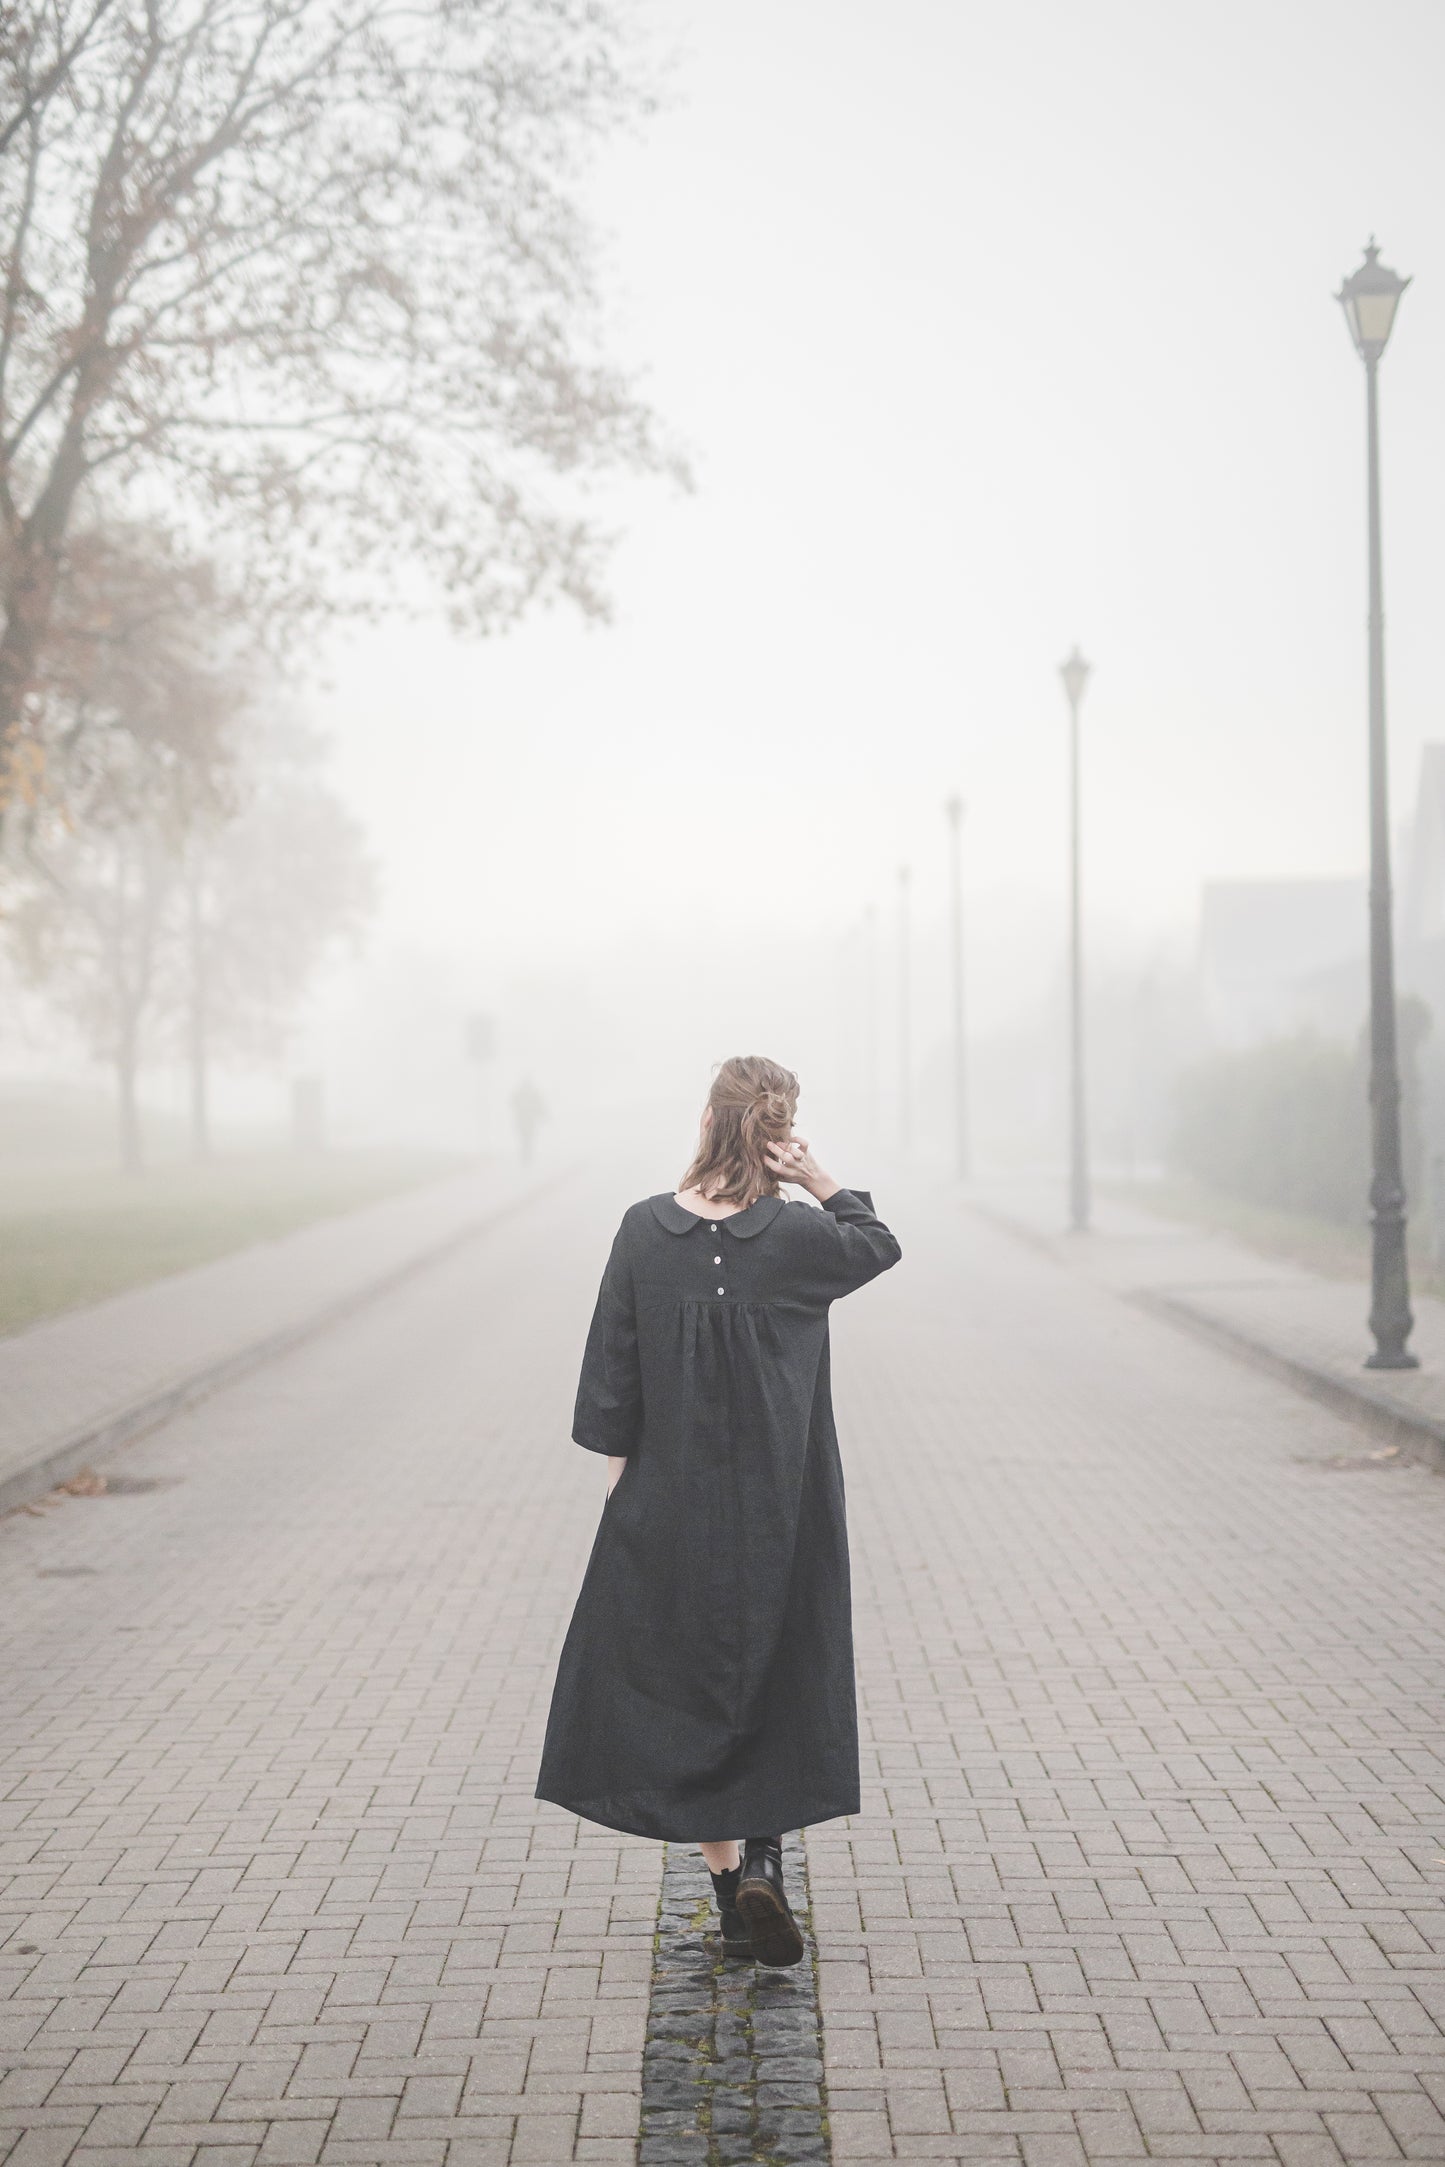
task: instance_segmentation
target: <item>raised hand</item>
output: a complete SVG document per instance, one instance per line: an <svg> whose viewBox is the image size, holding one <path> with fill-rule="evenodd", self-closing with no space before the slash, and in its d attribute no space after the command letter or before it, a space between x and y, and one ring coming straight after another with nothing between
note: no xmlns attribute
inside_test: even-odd
<svg viewBox="0 0 1445 2167"><path fill-rule="evenodd" d="M812 1155L808 1139L795 1134L783 1142L766 1145L766 1157L770 1169L778 1179L801 1186L821 1202L834 1194L841 1185L820 1167Z"/></svg>

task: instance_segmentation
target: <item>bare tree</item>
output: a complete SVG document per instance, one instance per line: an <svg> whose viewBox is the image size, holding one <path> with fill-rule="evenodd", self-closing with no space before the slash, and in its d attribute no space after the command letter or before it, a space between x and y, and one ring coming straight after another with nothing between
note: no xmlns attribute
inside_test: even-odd
<svg viewBox="0 0 1445 2167"><path fill-rule="evenodd" d="M0 749L13 762L43 679L69 532L88 490L164 489L232 553L251 586L288 605L377 606L396 598L402 554L435 575L465 622L495 629L537 599L561 595L600 613L602 542L576 485L602 467L649 471L668 464L646 410L594 347L593 243L572 196L586 144L642 110L607 0L15 0L0 28Z"/></svg>
<svg viewBox="0 0 1445 2167"><path fill-rule="evenodd" d="M23 978L70 1016L94 1054L115 1069L122 1164L137 1170L143 1157L136 1084L148 1036L183 995L186 953L176 925L186 838L199 826L214 826L236 810L235 743L248 710L251 678L238 624L208 565L182 559L161 529L134 526L77 530L67 544L47 655L43 734L26 737L25 750L42 756L17 768L10 812L13 841L5 886L6 926Z"/></svg>
<svg viewBox="0 0 1445 2167"><path fill-rule="evenodd" d="M144 1063L180 1050L189 1071L192 1151L210 1155L210 1069L219 1054L241 1063L271 1059L281 1052L317 970L337 948L358 938L375 901L375 875L359 826L330 791L319 769L319 744L300 731L252 726L224 797L202 787L161 738L116 731L91 752L84 820L53 819L34 836L14 886L8 929L23 979L76 1026L93 1057L109 1064L115 1077L121 1164L137 1172L144 1162L137 1086Z"/></svg>
<svg viewBox="0 0 1445 2167"><path fill-rule="evenodd" d="M104 778L94 778L83 828L62 827L29 853L26 880L19 886L8 917L8 929L22 978L71 1020L95 1058L110 1064L116 1083L119 1156L125 1170L138 1173L144 1161L137 1085L148 1032L182 982L183 958L175 935L175 906L179 891L179 833L171 772L154 751L119 737L109 743Z"/></svg>
<svg viewBox="0 0 1445 2167"><path fill-rule="evenodd" d="M184 556L169 533L152 522L77 527L66 540L31 730L14 773L8 826L23 850L58 817L73 823L86 817L93 794L107 799L116 782L112 740L121 734L155 754L179 791L195 806L223 805L234 747L234 724L255 670L256 632L220 586L212 563Z"/></svg>
<svg viewBox="0 0 1445 2167"><path fill-rule="evenodd" d="M297 1009L321 965L339 949L358 940L377 898L376 874L359 825L339 802L320 773L321 743L292 726L258 733L251 742L240 784L245 801L234 818L201 818L192 828L184 849L185 978L174 1016L189 1070L192 1147L198 1157L210 1154L209 1074L217 1054L242 1062L272 1059L282 1051L295 1023Z"/></svg>

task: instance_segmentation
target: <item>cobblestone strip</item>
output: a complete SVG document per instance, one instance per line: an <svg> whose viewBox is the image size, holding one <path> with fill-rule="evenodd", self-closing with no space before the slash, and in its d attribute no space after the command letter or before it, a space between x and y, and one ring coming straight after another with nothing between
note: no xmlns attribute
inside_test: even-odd
<svg viewBox="0 0 1445 2167"><path fill-rule="evenodd" d="M784 1838L784 1869L807 1947L804 1962L790 1969L771 1969L721 1954L710 1876L696 1847L668 1845L660 1901L643 2072L641 2167L732 2167L732 2163L767 2163L767 2167L829 2161L816 1983L816 1956L806 1895L806 1864L801 1836Z"/></svg>

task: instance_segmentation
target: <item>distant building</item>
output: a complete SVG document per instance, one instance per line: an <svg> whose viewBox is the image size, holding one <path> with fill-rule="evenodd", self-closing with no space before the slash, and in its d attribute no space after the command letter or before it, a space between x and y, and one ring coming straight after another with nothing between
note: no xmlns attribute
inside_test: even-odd
<svg viewBox="0 0 1445 2167"><path fill-rule="evenodd" d="M1219 881L1205 883L1201 896L1199 966L1205 1029L1218 1044L1245 1044L1308 1027L1334 1037L1352 1037L1367 1017L1368 888L1363 878ZM1401 829L1395 852L1395 950L1399 991L1420 996L1432 1010L1436 1043L1445 1042L1445 742L1424 745L1414 807Z"/></svg>
<svg viewBox="0 0 1445 2167"><path fill-rule="evenodd" d="M1201 896L1199 965L1201 997L1207 1034L1220 1044L1245 1044L1311 1027L1332 1036L1353 1035L1363 1017L1366 991L1366 888L1359 878L1286 880L1221 880L1204 883Z"/></svg>

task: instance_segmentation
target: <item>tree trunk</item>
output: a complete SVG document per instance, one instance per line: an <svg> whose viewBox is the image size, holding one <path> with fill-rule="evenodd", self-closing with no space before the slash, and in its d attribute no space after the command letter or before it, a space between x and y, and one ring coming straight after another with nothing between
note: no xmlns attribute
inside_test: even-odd
<svg viewBox="0 0 1445 2167"><path fill-rule="evenodd" d="M128 1175L138 1175L144 1171L144 1154L137 1096L137 1050L134 1028L129 1023L122 1028L115 1059L118 1100L118 1137L121 1169Z"/></svg>
<svg viewBox="0 0 1445 2167"><path fill-rule="evenodd" d="M4 594L5 629L0 634L0 805L4 799L4 772L13 746L24 725L27 705L39 679L54 621L61 566L73 507L87 474L85 439L87 419L96 401L108 389L113 364L91 355L79 366L70 410L44 485L10 545ZM98 337L105 321L97 305L86 330Z"/></svg>
<svg viewBox="0 0 1445 2167"><path fill-rule="evenodd" d="M0 637L0 759L7 760L11 749L22 730L27 704L40 669L40 660L53 620L57 574L57 557L49 550L34 552L23 547L9 585L4 630Z"/></svg>

